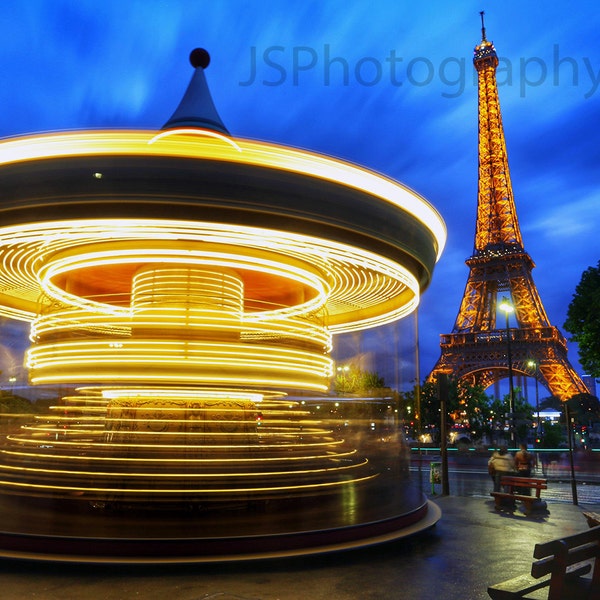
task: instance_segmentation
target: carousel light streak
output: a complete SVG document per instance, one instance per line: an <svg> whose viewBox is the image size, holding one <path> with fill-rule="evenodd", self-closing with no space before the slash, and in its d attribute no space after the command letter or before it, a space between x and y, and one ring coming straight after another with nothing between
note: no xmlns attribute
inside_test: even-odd
<svg viewBox="0 0 600 600"><path fill-rule="evenodd" d="M317 293L317 297L307 304L294 307L293 312L303 313L318 309L325 303L328 293L321 276L311 273L312 268L306 264L301 268L297 266L263 258L255 251L251 257L225 253L213 252L209 249L203 248L195 251L191 249L181 250L161 250L145 247L142 251L122 249L79 254L75 256L53 259L52 264L46 265L38 271L37 276L43 290L49 297L75 305L80 299L63 291L57 286L52 284L52 279L58 276L67 274L72 271L104 266L114 266L124 264L157 263L163 265L173 264L191 266L205 266L244 269L278 276L313 288ZM288 313L293 311L289 308L280 310ZM89 300L84 305L93 306ZM114 307L107 307L108 310L115 311Z"/></svg>
<svg viewBox="0 0 600 600"><path fill-rule="evenodd" d="M225 138L228 143L224 145L222 136L215 136L213 131L206 136L183 134L173 131L160 139L160 143L150 143L158 137L154 132L132 131L112 131L108 132L82 132L30 137L4 142L0 147L0 165L47 158L82 156L98 156L139 155L226 161L301 173L313 177L332 181L367 192L416 216L426 227L430 228L437 242L437 258L441 256L446 240L445 225L437 212L426 200L407 188L379 174L339 160L274 144L249 140L235 139L235 147L230 144L231 138Z"/></svg>
<svg viewBox="0 0 600 600"><path fill-rule="evenodd" d="M298 493L304 491L318 491L323 489L345 487L374 479L376 475L369 475L361 477L317 483L279 485L256 487L239 487L236 491L238 495L246 494L276 492L280 493L285 492ZM122 488L118 487L111 488L104 486L95 487L83 486L73 486L50 484L38 484L18 482L10 480L0 480L0 485L9 488L20 488L26 490L35 490L46 492L86 493L93 497L94 492L103 497L107 494L122 494ZM189 488L164 488L158 493L155 487L146 488L131 488L128 492L133 496L145 494L149 499L156 499L158 495L166 496L185 497L190 494ZM231 496L231 487L209 488L202 490L204 495L220 495Z"/></svg>
<svg viewBox="0 0 600 600"><path fill-rule="evenodd" d="M204 479L211 480L227 478L246 478L255 477L257 473L244 472L212 473L193 473L195 472L173 474L169 473L154 473L153 477L159 478L188 479ZM77 476L100 476L110 478L119 478L123 477L144 478L149 476L145 473L138 473L134 471L126 470L121 472L117 471L79 471ZM369 461L365 460L363 462L355 465L346 465L335 468L327 468L301 469L294 471L294 475L310 475L327 473L332 471L341 472L355 469L365 465ZM72 474L72 471L64 469L37 469L33 467L19 467L20 471L33 473L40 472L51 475L54 474ZM289 477L290 473L288 470L284 471L263 471L260 475L269 476L282 476ZM6 471L17 470L13 467L7 467Z"/></svg>
<svg viewBox="0 0 600 600"><path fill-rule="evenodd" d="M280 457L268 457L250 458L242 456L235 457L203 458L187 458L186 463L190 466L201 465L256 463L265 463L282 462ZM111 462L122 464L164 464L168 465L174 463L181 464L182 458L154 457L150 458L138 457L118 457L102 455L94 456L94 463ZM89 463L89 457L78 454L66 454L31 452L24 450L18 452L7 450L4 454L17 456L20 458L27 457L31 459L41 459L64 460ZM287 464L309 460L321 460L329 458L328 454L321 455L291 456L286 459ZM351 457L357 454L356 449L345 452L340 452L336 455L339 459Z"/></svg>
<svg viewBox="0 0 600 600"><path fill-rule="evenodd" d="M243 152L238 144L231 139L231 138L217 132L211 131L205 129L183 128L178 128L161 132L148 141L148 144L152 144L168 136L175 135L196 135L212 137L220 140L230 145L239 152Z"/></svg>
<svg viewBox="0 0 600 600"><path fill-rule="evenodd" d="M392 322L413 311L446 240L445 226L436 211L416 193L378 174L338 160L272 144L231 138L214 132L182 129L162 132L83 132L44 135L0 142L0 172L7 202L0 209L0 314L32 323L27 363L32 384L74 386L51 411L7 438L9 445L1 450L0 487L9 492L123 502L218 498L260 498L317 493L370 481L379 475L329 423L285 398L288 391L326 392L332 372L332 336ZM27 173L38 186L30 198L13 197L6 187L14 170ZM316 190L325 183L334 194L330 206L308 208L288 198L293 191L313 203ZM260 188L256 198L236 197L251 184ZM178 185L163 190L155 172ZM239 181L241 191L219 191ZM90 212L109 215L90 219Z"/></svg>
<svg viewBox="0 0 600 600"><path fill-rule="evenodd" d="M260 393L253 390L231 390L211 389L193 390L186 388L169 388L161 389L153 388L151 393L152 397L167 397L171 399L195 399L203 396L209 399L248 400L254 402L258 402L262 401L266 392ZM121 389L107 389L101 391L102 398L109 399L107 400L124 397L148 397L148 390L143 388L125 388ZM175 409L178 410L186 410L184 409Z"/></svg>
<svg viewBox="0 0 600 600"><path fill-rule="evenodd" d="M305 264L301 270L296 266L263 259L259 256L252 259L232 255L228 257L212 256L212 264L256 270L280 276L315 289L318 295L305 304L277 309L284 314L317 310L326 298L331 306L354 303L358 306L364 305L369 293L372 298L371 302L385 302L387 296L392 298L404 291L408 295L418 293L418 284L406 269L383 258L365 253L361 255L353 249L331 242L329 250L330 263L326 269L325 281L314 274L314 266L306 264L307 259L319 266L319 256L312 248L326 245L322 240L296 239L292 239L286 254L282 247L278 251L285 256L303 257ZM127 308L72 295L53 283L53 278L66 273L96 267L147 262L152 256L161 263L182 262L192 265L209 265L211 260L175 250L167 252L150 247L143 250L114 250L109 257L99 253L87 261L85 255L56 258L52 262L50 257L60 253L60 246L56 240L45 240L43 228L37 225L37 238L32 248L27 244L14 248L10 241L0 242L0 248L7 247L23 255L17 263L8 264L4 275L5 287L15 288L23 299L37 300L41 287L48 296L71 306L79 304L83 308L88 307L92 310L104 310L109 313L127 312ZM90 229L89 238L80 234L76 237L68 233L69 224L65 223L66 239L72 254L78 246L93 244L93 237L98 230L98 224L82 221L79 225L80 230ZM256 243L256 237L267 232L255 231L241 231L229 242L239 245ZM369 327L369 319L365 319L358 328L355 323L334 323L329 328L337 333ZM403 304L399 310L378 316L372 321L379 324L395 320L407 312ZM154 236L157 227L145 227L137 222L131 222L131 230L141 226L140 235ZM42 256L35 252L36 248L44 248ZM208 228L208 224L198 224L198 229ZM168 221L162 227L169 228ZM116 232L112 239L116 244ZM376 284L383 281L386 286ZM258 313L252 318L260 318ZM51 224L54 231L57 225Z"/></svg>

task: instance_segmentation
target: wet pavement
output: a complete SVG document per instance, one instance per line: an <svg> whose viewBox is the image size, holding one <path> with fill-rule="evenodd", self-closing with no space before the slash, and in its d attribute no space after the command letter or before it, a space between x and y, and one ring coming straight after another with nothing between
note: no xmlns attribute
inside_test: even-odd
<svg viewBox="0 0 600 600"><path fill-rule="evenodd" d="M422 600L431 598L476 600L488 598L487 586L529 571L534 544L588 529L583 510L600 510L598 504L576 506L566 502L548 500L548 512L526 516L520 509L512 513L496 512L491 498L454 496L434 497L442 512L442 519L430 530L411 537L371 547L315 556L232 563L188 565L173 564L148 566L41 563L5 559L0 561L0 587L3 600L36 598L46 600L96 599L117 600L136 598L147 600L325 600Z"/></svg>

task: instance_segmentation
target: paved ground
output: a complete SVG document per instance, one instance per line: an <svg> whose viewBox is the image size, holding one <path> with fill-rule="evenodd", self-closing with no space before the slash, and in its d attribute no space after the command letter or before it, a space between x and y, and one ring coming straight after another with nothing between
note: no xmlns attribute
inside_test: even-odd
<svg viewBox="0 0 600 600"><path fill-rule="evenodd" d="M492 501L485 498L449 496L435 499L444 515L434 528L415 537L370 548L320 556L232 564L174 565L149 567L38 563L7 560L0 561L0 597L4 600L22 600L32 598L47 600L75 600L86 599L119 600L135 598L146 600L414 600L476 600L488 598L487 586L527 571L531 562L534 543L581 531L588 527L582 512L587 506L549 501L547 514L527 517L519 511L512 514L496 512ZM588 508L599 511L597 505Z"/></svg>

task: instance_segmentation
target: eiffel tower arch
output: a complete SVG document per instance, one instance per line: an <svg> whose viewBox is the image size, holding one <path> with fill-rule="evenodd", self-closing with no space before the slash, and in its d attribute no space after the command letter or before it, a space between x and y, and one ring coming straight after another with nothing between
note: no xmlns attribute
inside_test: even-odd
<svg viewBox="0 0 600 600"><path fill-rule="evenodd" d="M432 382L442 372L458 380L481 385L485 388L502 379L517 374L535 378L554 395L564 401L576 394L589 392L568 360L566 340L557 327L551 325L532 277L533 261L524 249L514 201L496 81L497 55L493 44L487 40L482 13L482 42L475 47L474 64L478 77L478 199L474 253L466 262L470 272L452 333L441 335L441 356L427 379ZM512 321L498 310L500 298L506 298L513 311Z"/></svg>

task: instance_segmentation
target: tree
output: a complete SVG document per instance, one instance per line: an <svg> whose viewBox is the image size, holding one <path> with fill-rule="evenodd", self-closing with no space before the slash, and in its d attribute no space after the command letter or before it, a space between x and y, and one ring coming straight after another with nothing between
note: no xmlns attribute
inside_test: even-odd
<svg viewBox="0 0 600 600"><path fill-rule="evenodd" d="M448 396L445 419L448 429L454 425L464 425L475 439L479 439L483 434L488 433L489 426L491 398L485 394L484 388L472 385L449 378L448 385ZM420 392L421 422L424 427L431 426L440 427L440 402L438 394L438 387L436 383L426 382L421 387ZM416 392L412 391L401 394L406 403L414 402Z"/></svg>
<svg viewBox="0 0 600 600"><path fill-rule="evenodd" d="M554 396L550 396L540 400L539 405L540 403L540 410L552 409L558 411L563 411L563 403L558 397Z"/></svg>
<svg viewBox="0 0 600 600"><path fill-rule="evenodd" d="M364 394L373 390L385 388L385 384L384 379L374 372L365 371L352 367L345 367L337 371L334 379L333 386L334 391L337 395L356 394Z"/></svg>
<svg viewBox="0 0 600 600"><path fill-rule="evenodd" d="M546 421L542 423L542 435L540 447L548 449L553 448L558 448L562 442L564 442L565 438L562 425L558 423L551 423Z"/></svg>
<svg viewBox="0 0 600 600"><path fill-rule="evenodd" d="M440 404L438 394L437 385L430 382L424 382L420 389L420 402L421 414L420 412L421 421L425 426L430 425L437 427L440 425ZM414 389L409 392L406 392L401 395L405 400L408 405L416 403L416 394Z"/></svg>
<svg viewBox="0 0 600 600"><path fill-rule="evenodd" d="M28 400L5 391L0 391L0 440L6 435L13 432L17 429L24 423L24 419L29 420L28 417L36 413L36 407Z"/></svg>
<svg viewBox="0 0 600 600"><path fill-rule="evenodd" d="M464 382L460 383L456 382L456 390L459 420L462 419L463 423L468 426L472 436L476 439L480 439L484 433L489 433L490 411L490 407L492 398L485 394L484 388L479 385L471 385Z"/></svg>
<svg viewBox="0 0 600 600"><path fill-rule="evenodd" d="M565 330L573 335L570 340L577 343L580 363L587 373L596 378L600 377L600 260L597 267L590 267L583 273L567 312L567 319L564 324Z"/></svg>
<svg viewBox="0 0 600 600"><path fill-rule="evenodd" d="M600 419L600 401L595 396L588 394L577 394L567 401L572 415L579 424L587 425L596 422Z"/></svg>
<svg viewBox="0 0 600 600"><path fill-rule="evenodd" d="M24 415L34 414L36 411L34 407L30 401L19 396L16 396L11 393L2 391L0 395L0 413L8 414L12 416L17 415L23 416Z"/></svg>
<svg viewBox="0 0 600 600"><path fill-rule="evenodd" d="M524 442L526 442L533 420L533 416L534 412L533 408L520 394L516 394L514 400L514 413L515 411L514 422L515 432L518 439Z"/></svg>
<svg viewBox="0 0 600 600"><path fill-rule="evenodd" d="M508 411L508 407L506 399L493 398L490 404L488 424L486 430L492 442L497 441L498 431L503 431L506 423L506 415Z"/></svg>

